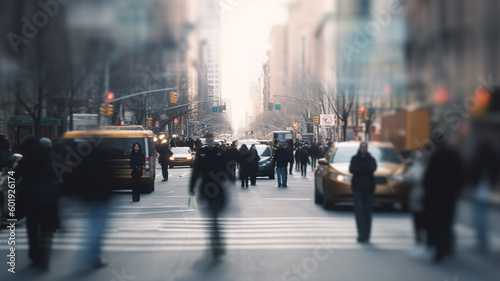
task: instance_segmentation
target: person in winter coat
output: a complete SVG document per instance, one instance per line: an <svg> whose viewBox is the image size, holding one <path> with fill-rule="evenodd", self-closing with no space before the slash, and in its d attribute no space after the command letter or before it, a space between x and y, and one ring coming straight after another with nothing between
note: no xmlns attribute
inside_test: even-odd
<svg viewBox="0 0 500 281"><path fill-rule="evenodd" d="M295 159L296 165L295 163L296 168L296 172L299 172L301 167L301 152L302 146L300 145L298 145L295 152Z"/></svg>
<svg viewBox="0 0 500 281"><path fill-rule="evenodd" d="M230 172L230 178L231 182L235 182L236 180L236 167L238 159L238 151L236 148L236 144L234 141L229 148L225 151L227 162L228 160L228 168Z"/></svg>
<svg viewBox="0 0 500 281"><path fill-rule="evenodd" d="M292 173L294 162L293 144L293 141L291 140L289 140L288 144L285 149L287 153L288 157L288 160L290 164L289 169L289 174L293 174Z"/></svg>
<svg viewBox="0 0 500 281"><path fill-rule="evenodd" d="M238 158L239 167L240 173L241 187L248 187L248 179L250 175L251 163L251 159L252 155L248 148L244 143L240 148Z"/></svg>
<svg viewBox="0 0 500 281"><path fill-rule="evenodd" d="M305 145L301 148L300 153L300 157L301 171L301 175L305 177L307 172L307 165L309 162L309 149L308 145Z"/></svg>
<svg viewBox="0 0 500 281"><path fill-rule="evenodd" d="M424 195L423 179L427 166L425 160L425 155L420 151L413 152L413 161L411 166L405 174L405 179L411 186L409 198L409 207L412 214L416 244L410 253L414 257L420 257L426 254L427 249L426 244L427 230L425 221L423 201Z"/></svg>
<svg viewBox="0 0 500 281"><path fill-rule="evenodd" d="M256 184L256 179L258 172L259 168L259 164L260 157L257 152L255 144L252 144L251 148L250 149L251 154L250 163L250 181L252 186L255 186Z"/></svg>
<svg viewBox="0 0 500 281"><path fill-rule="evenodd" d="M455 210L455 205L465 180L464 174L464 170L461 158L457 151L448 147L445 143L436 141L435 150L430 156L428 167L425 174L423 183L424 189L424 209L426 221L428 222L428 247L434 251L432 258L434 262L438 262L447 256L452 255L453 241L453 233L452 229Z"/></svg>
<svg viewBox="0 0 500 281"><path fill-rule="evenodd" d="M284 147L280 144L276 151L274 156L274 160L276 164L276 170L278 185L279 188L283 187L286 188L287 186L287 165L289 161L289 156L287 152Z"/></svg>
<svg viewBox="0 0 500 281"><path fill-rule="evenodd" d="M351 158L349 169L350 173L353 174L351 185L353 195L356 221L358 236L357 241L360 243L364 243L369 242L371 230L373 201L374 200L375 182L374 173L377 168L376 160L368 152L368 146L367 142L361 142L358 153Z"/></svg>
<svg viewBox="0 0 500 281"><path fill-rule="evenodd" d="M205 211L206 215L210 216L212 225L211 230L211 243L213 255L216 258L225 253L219 228L218 219L220 212L222 212L226 205L225 182L231 177L226 169L227 165L227 159L219 148L214 146L214 137L211 133L205 135L207 145L197 151L192 174L189 186L189 195L199 194L198 207L203 211ZM201 185L197 185L198 179L201 179Z"/></svg>
<svg viewBox="0 0 500 281"><path fill-rule="evenodd" d="M156 147L156 149L159 154L159 163L161 164L162 170L162 174L163 178L162 181L168 181L168 168L170 161L169 157L170 158L173 154L173 152L169 149L168 145L168 141L167 143L165 139L165 143L162 143Z"/></svg>
<svg viewBox="0 0 500 281"><path fill-rule="evenodd" d="M319 147L317 142L313 142L309 150L309 152L311 159L311 166L313 172L316 167L316 162L319 157Z"/></svg>
<svg viewBox="0 0 500 281"><path fill-rule="evenodd" d="M130 157L130 166L132 170L131 172L132 180L132 198L134 202L140 201L140 193L141 191L140 180L143 173L143 166L145 163L145 157L142 151L141 147L139 143L134 143Z"/></svg>
<svg viewBox="0 0 500 281"><path fill-rule="evenodd" d="M34 137L30 137L24 141L22 145L25 152L16 169L15 176L22 178L19 188L19 194L22 194L21 201L25 209L29 248L29 256L32 261L32 267L37 267L46 270L48 269L52 242L53 233L59 228L58 205L59 189L60 185L54 170L51 165L54 161L54 157L51 140L47 138L38 139Z"/></svg>

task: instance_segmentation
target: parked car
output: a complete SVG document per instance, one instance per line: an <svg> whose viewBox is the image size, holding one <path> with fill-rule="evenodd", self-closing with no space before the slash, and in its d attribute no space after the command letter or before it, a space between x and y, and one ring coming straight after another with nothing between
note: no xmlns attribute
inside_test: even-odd
<svg viewBox="0 0 500 281"><path fill-rule="evenodd" d="M256 145L256 148L258 153L260 157L259 163L259 170L257 176L267 176L271 179L275 179L275 165L274 160L272 156L271 149L271 147L267 145Z"/></svg>
<svg viewBox="0 0 500 281"><path fill-rule="evenodd" d="M315 203L323 205L325 209L332 207L336 203L353 201L351 186L352 175L349 171L350 159L357 153L360 143L354 141L346 142L334 143L330 150L325 154L325 158L319 159L315 172L315 184L314 193ZM381 203L383 204L399 202L406 208L408 203L409 186L405 183L403 175L406 169L401 157L392 144L388 142L368 142L368 151L375 159L377 163L377 169L374 174L376 186L375 195L375 203Z"/></svg>
<svg viewBox="0 0 500 281"><path fill-rule="evenodd" d="M173 154L169 159L169 167L172 168L175 166L188 166L193 167L194 161L194 151L193 151L188 147L174 147L170 149L173 153Z"/></svg>

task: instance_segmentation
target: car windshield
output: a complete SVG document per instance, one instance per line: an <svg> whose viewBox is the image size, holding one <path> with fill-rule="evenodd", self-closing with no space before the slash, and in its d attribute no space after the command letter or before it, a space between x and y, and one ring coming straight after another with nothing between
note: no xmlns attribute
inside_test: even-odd
<svg viewBox="0 0 500 281"><path fill-rule="evenodd" d="M171 151L175 154L190 154L189 148L187 147L175 147L177 148L172 148Z"/></svg>
<svg viewBox="0 0 500 281"><path fill-rule="evenodd" d="M270 152L270 148L267 146L261 145L257 145L256 147L258 154L259 155L265 157L269 157L271 156Z"/></svg>
<svg viewBox="0 0 500 281"><path fill-rule="evenodd" d="M402 162L401 161L398 154L395 149L391 148L385 148L373 146L369 146L368 151L375 159L379 163L394 163L398 164ZM340 147L336 150L331 162L332 163L350 163L351 159L358 151L358 147Z"/></svg>
<svg viewBox="0 0 500 281"><path fill-rule="evenodd" d="M99 142L99 148L107 150L110 158L115 159L129 159L132 151L132 147L134 143L138 143L142 146L142 151L147 158L148 156L147 152L145 148L145 142L144 138L102 138ZM80 138L74 139L66 139L62 141L60 147L64 147L68 145L75 148L82 143L87 143L85 144L91 145L90 139Z"/></svg>

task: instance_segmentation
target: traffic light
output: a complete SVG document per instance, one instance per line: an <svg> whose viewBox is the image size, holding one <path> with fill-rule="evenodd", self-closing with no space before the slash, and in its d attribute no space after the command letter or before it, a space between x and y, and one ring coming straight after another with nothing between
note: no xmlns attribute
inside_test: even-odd
<svg viewBox="0 0 500 281"><path fill-rule="evenodd" d="M108 116L112 116L113 114L113 105L111 104L107 104L107 110L106 115Z"/></svg>
<svg viewBox="0 0 500 281"><path fill-rule="evenodd" d="M319 117L315 116L317 117L314 117L314 119L315 125L319 125L320 124Z"/></svg>
<svg viewBox="0 0 500 281"><path fill-rule="evenodd" d="M364 120L369 120L370 119L370 115L367 109L366 111L365 109L364 114Z"/></svg>
<svg viewBox="0 0 500 281"><path fill-rule="evenodd" d="M102 103L100 106L100 115L102 116L106 116L107 114L107 108L106 104Z"/></svg>
<svg viewBox="0 0 500 281"><path fill-rule="evenodd" d="M170 102L171 104L175 104L177 103L178 95L177 93L173 92L171 92L170 95Z"/></svg>
<svg viewBox="0 0 500 281"><path fill-rule="evenodd" d="M364 116L364 113L366 109L364 106L360 106L358 110L358 118L359 120L363 120Z"/></svg>
<svg viewBox="0 0 500 281"><path fill-rule="evenodd" d="M108 102L113 100L114 98L114 93L112 92L107 92L105 98L107 102L108 100Z"/></svg>
<svg viewBox="0 0 500 281"><path fill-rule="evenodd" d="M149 118L147 119L148 123L147 121L148 124L148 127L152 127L153 123L153 118Z"/></svg>

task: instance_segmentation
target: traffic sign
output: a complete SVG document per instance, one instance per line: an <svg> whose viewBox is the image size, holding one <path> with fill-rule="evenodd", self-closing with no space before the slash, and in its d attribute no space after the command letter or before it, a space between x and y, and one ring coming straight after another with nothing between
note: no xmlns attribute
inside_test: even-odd
<svg viewBox="0 0 500 281"><path fill-rule="evenodd" d="M274 107L275 110L281 110L281 104L275 104Z"/></svg>
<svg viewBox="0 0 500 281"><path fill-rule="evenodd" d="M321 114L320 117L320 125L325 126L333 126L335 123L335 115L333 114Z"/></svg>

